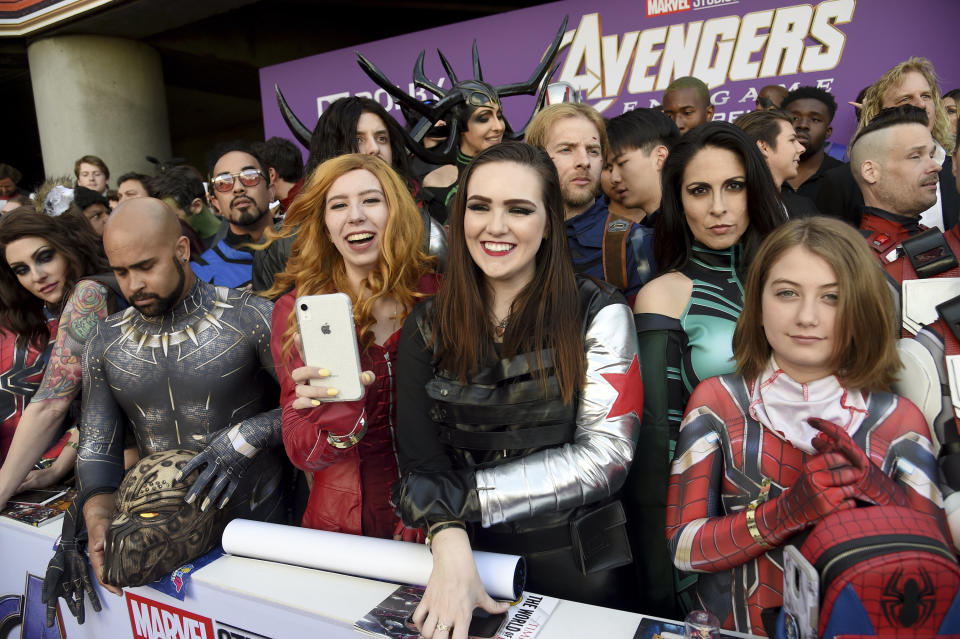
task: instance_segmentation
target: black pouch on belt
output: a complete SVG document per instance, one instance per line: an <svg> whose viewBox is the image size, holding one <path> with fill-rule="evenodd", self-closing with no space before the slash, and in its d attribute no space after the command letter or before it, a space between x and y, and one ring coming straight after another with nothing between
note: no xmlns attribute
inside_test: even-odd
<svg viewBox="0 0 960 639"><path fill-rule="evenodd" d="M570 521L572 548L575 559L582 573L586 575L630 564L633 560L626 529L626 516L621 502L617 500L588 511Z"/></svg>
<svg viewBox="0 0 960 639"><path fill-rule="evenodd" d="M919 278L929 278L957 266L957 260L942 233L937 228L932 228L902 242L902 246L916 273Z"/></svg>

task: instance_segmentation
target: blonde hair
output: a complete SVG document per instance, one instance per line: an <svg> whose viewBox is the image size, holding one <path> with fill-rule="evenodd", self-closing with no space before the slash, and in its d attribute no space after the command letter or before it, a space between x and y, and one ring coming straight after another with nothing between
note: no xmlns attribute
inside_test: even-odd
<svg viewBox="0 0 960 639"><path fill-rule="evenodd" d="M882 109L883 96L888 89L901 83L906 73L917 72L924 76L929 85L934 103L934 121L931 125L931 132L934 139L945 149L948 154L952 152L955 140L940 93L939 85L933 65L928 59L920 57L913 57L895 66L882 75L874 84L869 87L863 99L862 108L858 127L852 139L856 138L859 134Z"/></svg>
<svg viewBox="0 0 960 639"><path fill-rule="evenodd" d="M433 260L422 251L423 225L420 212L403 181L393 169L378 157L364 154L348 154L328 160L316 168L286 214L283 228L278 234L279 238L297 234L285 270L276 275L273 287L263 294L274 299L295 286L299 296L338 292L348 293L353 303L354 317L359 330L361 349L373 342L373 327L376 322L372 312L375 303L384 296L393 298L405 309L411 307L425 295L417 292L418 281L433 268ZM363 283L361 291L353 291L348 281L342 256L328 235L325 223L326 198L334 182L343 175L354 170L367 170L380 181L389 216L380 245L380 258ZM291 310L282 340L284 358L289 351L297 326L295 313ZM406 313L399 315L401 322Z"/></svg>
<svg viewBox="0 0 960 639"><path fill-rule="evenodd" d="M529 144L546 150L546 144L550 129L558 120L574 117L583 117L590 121L598 129L601 147L601 157L605 158L609 143L603 118L592 106L586 104L564 103L558 103L544 108L534 117L526 128L524 141Z"/></svg>
<svg viewBox="0 0 960 639"><path fill-rule="evenodd" d="M762 312L763 292L771 269L790 248L802 246L828 263L835 272L839 293L835 330L836 349L829 362L830 369L849 387L870 390L888 390L901 365L895 345L896 334L899 327L885 273L860 233L844 222L827 217L812 217L792 220L773 231L761 245L749 269L745 284L743 310L737 323L733 339L733 349L739 375L749 380L755 379L767 364L772 352L764 332Z"/></svg>

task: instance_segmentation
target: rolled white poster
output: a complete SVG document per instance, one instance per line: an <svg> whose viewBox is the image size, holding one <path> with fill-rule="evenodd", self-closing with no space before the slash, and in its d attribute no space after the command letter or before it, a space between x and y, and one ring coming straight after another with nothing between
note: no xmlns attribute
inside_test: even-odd
<svg viewBox="0 0 960 639"><path fill-rule="evenodd" d="M283 563L390 582L426 586L433 567L433 560L428 548L423 544L360 536L235 518L223 531L222 544L225 552L235 555ZM515 601L522 595L525 579L525 563L521 556L479 551L473 551L474 557L482 583L490 596L497 599Z"/></svg>

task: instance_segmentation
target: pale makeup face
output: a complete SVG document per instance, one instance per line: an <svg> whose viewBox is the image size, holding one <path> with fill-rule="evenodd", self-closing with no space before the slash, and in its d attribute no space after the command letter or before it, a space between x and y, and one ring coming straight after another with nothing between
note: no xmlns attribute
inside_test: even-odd
<svg viewBox="0 0 960 639"><path fill-rule="evenodd" d="M705 147L694 155L684 170L681 199L686 219L694 238L712 250L724 250L736 244L749 226L749 217L747 207L747 186L744 166L739 156L728 150L715 147Z"/></svg>
<svg viewBox="0 0 960 639"><path fill-rule="evenodd" d="M802 246L795 246L784 253L770 270L762 294L762 311L764 332L773 352L777 365L796 381L806 383L834 374L829 365L831 357L838 347L835 330L840 292L834 270L824 259Z"/></svg>
<svg viewBox="0 0 960 639"><path fill-rule="evenodd" d="M503 118L501 106L488 103L488 105L479 107L472 113L468 121L467 130L460 135L460 151L469 156L474 156L481 151L502 141L505 128L505 122Z"/></svg>
<svg viewBox="0 0 960 639"><path fill-rule="evenodd" d="M62 299L67 283L68 264L66 258L45 239L37 236L27 236L14 241L6 246L5 258L10 268L22 286L33 295L52 305L58 304Z"/></svg>
<svg viewBox="0 0 960 639"><path fill-rule="evenodd" d="M328 192L324 208L324 222L328 236L343 257L345 267L352 280L361 280L369 274L380 259L382 242L390 215L381 184L372 173L364 169L357 169L344 174L334 181Z"/></svg>
<svg viewBox="0 0 960 639"><path fill-rule="evenodd" d="M482 165L474 170L467 185L467 196L464 217L464 233L469 254L490 282L496 284L507 284L516 290L532 281L536 267L536 256L546 233L547 217L542 195L543 185L535 170L527 166L509 162L497 162Z"/></svg>
<svg viewBox="0 0 960 639"><path fill-rule="evenodd" d="M392 164L392 153L389 133L385 124L379 116L373 113L363 112L357 122L357 148L359 153L379 156L388 164Z"/></svg>
<svg viewBox="0 0 960 639"><path fill-rule="evenodd" d="M81 163L77 177L77 184L84 187L95 191L101 194L106 188L107 178L103 171L97 165L85 163Z"/></svg>

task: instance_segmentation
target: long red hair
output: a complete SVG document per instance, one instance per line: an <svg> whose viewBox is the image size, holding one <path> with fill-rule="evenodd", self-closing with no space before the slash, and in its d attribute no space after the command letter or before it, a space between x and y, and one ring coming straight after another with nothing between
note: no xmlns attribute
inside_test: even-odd
<svg viewBox="0 0 960 639"><path fill-rule="evenodd" d="M263 294L274 299L294 287L298 296L344 292L351 297L356 325L359 329L359 345L363 350L374 340L373 327L376 321L372 311L375 303L384 296L391 297L407 309L426 296L416 291L420 279L433 268L433 259L422 251L423 225L420 212L403 181L387 163L375 156L360 154L348 154L328 160L316 168L286 214L280 238L297 234L285 270L276 275L273 287ZM348 281L342 256L329 238L325 224L326 198L332 185L339 177L353 170L367 170L377 178L383 190L386 205L390 214L380 246L380 259L364 281L361 291L353 292ZM295 312L291 311L282 340L284 357L289 353L297 327Z"/></svg>

